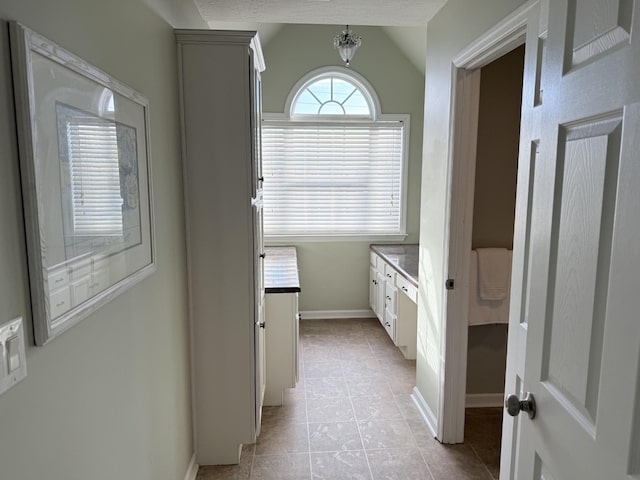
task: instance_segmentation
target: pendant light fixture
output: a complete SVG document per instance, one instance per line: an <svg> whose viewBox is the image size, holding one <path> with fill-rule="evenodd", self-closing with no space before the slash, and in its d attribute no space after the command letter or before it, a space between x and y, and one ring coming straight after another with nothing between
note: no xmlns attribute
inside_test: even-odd
<svg viewBox="0 0 640 480"><path fill-rule="evenodd" d="M348 25L346 25L346 30L343 30L342 33L334 37L334 46L338 51L341 58L345 63L348 68L350 62L353 58L357 49L361 44L361 37L356 35L351 32Z"/></svg>

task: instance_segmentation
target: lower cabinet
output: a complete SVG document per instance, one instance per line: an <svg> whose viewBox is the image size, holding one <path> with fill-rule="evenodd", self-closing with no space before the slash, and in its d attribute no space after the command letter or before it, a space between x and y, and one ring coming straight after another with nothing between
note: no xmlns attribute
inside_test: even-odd
<svg viewBox="0 0 640 480"><path fill-rule="evenodd" d="M266 293L265 298L266 307L265 320L267 327L265 331L265 344L266 386L264 398L264 406L270 406L282 405L284 401L284 391L288 388L294 388L298 380L299 362L298 340L299 334L298 293Z"/></svg>
<svg viewBox="0 0 640 480"><path fill-rule="evenodd" d="M397 318L402 320L397 322L396 331L396 343L406 359L416 359L417 325L417 288L411 283L404 278L398 275L396 279L397 291Z"/></svg>
<svg viewBox="0 0 640 480"><path fill-rule="evenodd" d="M387 262L373 251L370 254L369 302L372 309L394 343L407 359L416 359L417 323L417 288L396 271L392 264Z"/></svg>

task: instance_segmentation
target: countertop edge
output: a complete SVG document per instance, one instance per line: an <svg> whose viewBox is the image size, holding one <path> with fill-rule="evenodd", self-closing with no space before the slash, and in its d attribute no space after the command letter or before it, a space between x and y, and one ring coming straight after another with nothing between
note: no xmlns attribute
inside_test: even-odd
<svg viewBox="0 0 640 480"><path fill-rule="evenodd" d="M265 294L291 293L297 293L301 292L301 288L299 287L269 287L265 288Z"/></svg>
<svg viewBox="0 0 640 480"><path fill-rule="evenodd" d="M415 287L419 287L418 279L413 277L396 263L384 254L378 247L383 247L388 245L381 245L373 244L369 248L373 251L378 255L390 265L408 281L412 283ZM405 244L408 245L417 245L415 244ZM398 246L396 245L389 245L390 246ZM404 245L403 243L399 245Z"/></svg>

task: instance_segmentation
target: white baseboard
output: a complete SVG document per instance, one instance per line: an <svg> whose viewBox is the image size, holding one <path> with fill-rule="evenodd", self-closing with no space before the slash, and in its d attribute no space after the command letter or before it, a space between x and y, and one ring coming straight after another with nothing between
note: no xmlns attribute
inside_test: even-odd
<svg viewBox="0 0 640 480"><path fill-rule="evenodd" d="M427 426L435 438L437 436L436 432L437 426L437 420L435 416L420 392L417 387L413 387L413 392L411 396L421 415Z"/></svg>
<svg viewBox="0 0 640 480"><path fill-rule="evenodd" d="M467 394L465 404L466 408L476 408L499 407L503 407L504 397L504 393L487 393L485 394Z"/></svg>
<svg viewBox="0 0 640 480"><path fill-rule="evenodd" d="M360 310L330 310L308 311L300 311L301 320L338 319L363 318L376 318L375 314L370 309L364 309Z"/></svg>
<svg viewBox="0 0 640 480"><path fill-rule="evenodd" d="M197 475L199 467L199 466L196 462L196 457L195 452L192 456L188 466L186 474L184 478L184 480L196 480Z"/></svg>

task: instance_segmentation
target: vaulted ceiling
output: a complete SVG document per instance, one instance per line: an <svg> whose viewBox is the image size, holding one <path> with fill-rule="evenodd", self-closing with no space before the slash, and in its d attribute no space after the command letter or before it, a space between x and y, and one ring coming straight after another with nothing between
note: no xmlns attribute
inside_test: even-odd
<svg viewBox="0 0 640 480"><path fill-rule="evenodd" d="M427 22L444 3L442 0L277 0L193 0L206 22L232 22L239 18L249 22L274 23L344 24L386 26L425 26Z"/></svg>
<svg viewBox="0 0 640 480"><path fill-rule="evenodd" d="M383 27L388 35L420 71L424 73L426 50L426 24L444 4L447 0L143 0L172 25L177 28L249 29L258 30L263 44L267 43L279 30L283 24L292 23L300 24L367 25Z"/></svg>

